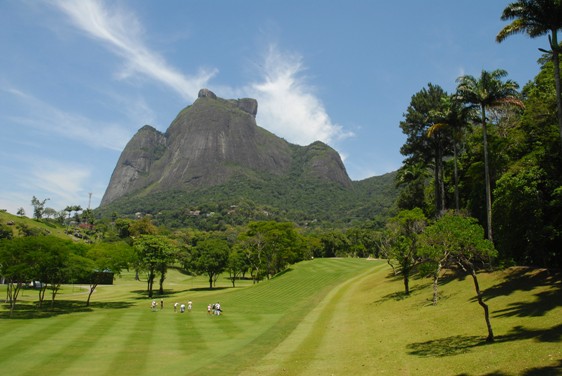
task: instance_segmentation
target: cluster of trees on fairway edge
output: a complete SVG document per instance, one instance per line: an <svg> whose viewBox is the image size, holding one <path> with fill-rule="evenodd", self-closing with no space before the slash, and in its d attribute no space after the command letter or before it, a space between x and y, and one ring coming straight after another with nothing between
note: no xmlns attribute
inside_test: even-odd
<svg viewBox="0 0 562 376"><path fill-rule="evenodd" d="M482 306L488 331L487 342L494 342L494 336L489 316L489 307L483 300L476 272L482 266L489 266L492 260L497 256L497 252L492 242L484 237L484 229L475 219L454 211L445 212L437 219L430 221L419 207L411 210L402 210L388 222L385 230L380 237L380 246L383 254L387 259L395 274L402 276L405 296L410 294L409 281L412 275L417 274L423 277L429 277L433 279L433 304L436 305L438 300L438 281L444 269L452 270L456 269L468 274L472 277L478 302Z"/></svg>
<svg viewBox="0 0 562 376"><path fill-rule="evenodd" d="M8 285L6 300L13 312L20 291L34 281L39 281L38 296L38 308L42 307L46 291L51 291L51 308L62 283L84 283L90 286L86 304L89 305L92 294L100 283L104 283L108 273L118 276L124 270L134 270L139 281L147 282L147 296L153 297L156 282L158 294L163 294L166 275L169 268L174 268L191 275L204 275L208 277L209 288L213 288L219 275L227 272L234 288L239 278L250 278L255 282L271 277L285 270L291 264L316 257L378 257L377 233L366 227L358 227L341 230L336 229L304 231L291 222L263 221L249 222L246 226L228 227L221 231L203 231L192 228L174 229L156 226L149 215L135 219L114 218L110 221L95 221L76 210L73 217L65 220L37 216L33 219L12 216L0 221L0 278ZM34 196L32 203L44 204L45 200L37 200ZM56 235L57 228L61 234Z"/></svg>
<svg viewBox="0 0 562 376"><path fill-rule="evenodd" d="M495 244L501 263L550 267L562 267L562 107L559 54L562 48L556 36L562 27L562 2L555 0L520 0L507 5L502 15L502 20L514 20L500 31L496 38L499 43L514 33L525 33L532 37L548 35L549 47L539 59L540 73L520 91L517 83L507 78L508 73L503 70L482 71L479 76L464 75L457 79L457 87L455 93L447 93L438 85L431 83L413 95L400 126L407 139L400 151L406 158L397 175L397 183L402 189L397 204L400 209L421 208L427 217L435 218L448 209L467 212L478 220L486 230L486 237Z"/></svg>
<svg viewBox="0 0 562 376"><path fill-rule="evenodd" d="M483 309L488 331L487 341L494 341L487 305L482 299L476 272L476 267L489 265L497 258L504 265L514 264L562 267L562 104L559 55L562 49L556 35L562 28L562 2L555 0L520 0L509 4L503 11L502 20L513 20L495 36L499 43L512 34L525 33L532 37L548 35L549 50L542 50L539 74L520 91L517 83L506 78L508 74L505 70L482 71L478 77L465 75L458 78L456 91L450 95L437 85L431 83L413 95L400 126L407 139L400 151L406 158L396 177L397 185L403 188L397 200L398 214L389 221L381 238L381 247L395 273L403 275L405 294L409 294L409 277L416 272L433 278L433 303L437 303L438 280L443 268L459 268L472 276L478 300Z"/></svg>

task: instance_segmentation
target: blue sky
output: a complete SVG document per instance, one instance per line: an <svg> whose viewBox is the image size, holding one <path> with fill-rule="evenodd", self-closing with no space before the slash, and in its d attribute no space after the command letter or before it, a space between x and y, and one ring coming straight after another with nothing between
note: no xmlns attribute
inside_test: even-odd
<svg viewBox="0 0 562 376"><path fill-rule="evenodd" d="M546 38L530 39L524 35L511 37L497 45L495 35L506 23L499 18L508 1L492 0L282 0L208 0L124 1L0 0L0 208L14 213L22 206L31 217L31 198L48 199L47 206L59 210L69 205L98 207L121 151L137 130L147 123L164 132L180 110L194 101L200 88L209 88L222 98L252 97L258 100L257 124L290 141L304 146L318 139L338 150L353 181L397 170L404 159L398 152L405 139L398 126L413 94L432 82L452 93L457 78L464 74L478 75L483 70L506 69L510 77L522 86L538 73L538 47L548 47Z"/></svg>

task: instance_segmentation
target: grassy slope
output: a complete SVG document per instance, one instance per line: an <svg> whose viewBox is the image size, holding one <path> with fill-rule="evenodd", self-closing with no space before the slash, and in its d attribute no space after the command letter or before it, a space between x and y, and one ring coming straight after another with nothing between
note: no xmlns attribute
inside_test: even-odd
<svg viewBox="0 0 562 376"><path fill-rule="evenodd" d="M31 228L36 228L44 231L47 233L57 236L65 238L70 238L64 232L65 228L62 226L40 222L32 219L25 216L21 217L5 212L0 211L0 224L5 224L5 225L9 222L13 222L14 224L9 226L13 231L16 236L19 232L16 225L21 224L25 225Z"/></svg>
<svg viewBox="0 0 562 376"><path fill-rule="evenodd" d="M113 286L103 286L95 293L91 311L83 308L84 290L67 285L54 312L45 311L42 318L28 318L36 315L29 302L19 305L18 319L7 319L5 308L0 309L0 368L14 375L48 374L121 375L175 374L315 375L324 374L479 375L486 374L503 375L520 374L525 370L556 375L554 367L562 363L562 283L543 273L520 269L480 275L481 287L486 291L497 342L491 345L484 345L486 331L481 309L473 299L473 288L471 279L451 279L441 286L442 299L436 307L430 305L431 289L427 280L413 280L413 296L403 299L401 281L390 276L388 267L382 262L347 259L302 262L282 276L245 288L206 290L204 278L191 278L172 271L168 281L164 311L150 312L148 299L141 293L144 286L127 274ZM172 302L194 300L194 311L186 314L173 313ZM209 317L206 312L207 303L220 301L226 311L222 317ZM70 313L61 307L79 303L81 308ZM26 291L22 299L31 302L36 298L34 293ZM228 287L228 281L222 279L220 287Z"/></svg>
<svg viewBox="0 0 562 376"><path fill-rule="evenodd" d="M562 288L560 280L549 277L545 272L535 272L524 269L512 269L508 272L484 273L479 276L481 286L486 290L497 341L490 345L485 344L486 330L482 309L474 300L472 279L454 279L441 287L442 300L435 306L431 306L431 288L427 280L414 280L412 296L406 298L400 293L401 281L390 277L386 266L379 266L371 273L363 275L341 286L304 320L301 329L292 333L285 341L247 374L274 375L361 374L416 375L477 375L562 374Z"/></svg>

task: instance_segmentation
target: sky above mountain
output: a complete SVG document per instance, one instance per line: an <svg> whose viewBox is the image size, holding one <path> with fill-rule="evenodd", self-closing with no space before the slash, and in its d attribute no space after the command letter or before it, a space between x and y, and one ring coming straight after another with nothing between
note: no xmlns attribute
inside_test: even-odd
<svg viewBox="0 0 562 376"><path fill-rule="evenodd" d="M292 143L306 145L321 139L339 152L353 181L398 170L404 158L399 151L405 139L399 127L412 95L431 83L442 86L447 92L454 92L457 78L463 74L479 75L482 70L506 69L510 77L522 86L538 74L539 47L547 48L547 38L530 39L525 36L512 36L501 44L495 42L496 33L507 24L499 18L508 1L491 0L379 0L223 0L203 1L181 0L151 1L37 0L0 0L0 177L0 208L15 213L22 206L31 217L31 196L48 200L46 206L60 211L69 205L98 207L121 151L137 130L147 123L164 132L181 109L192 104L201 88L208 88L223 98L254 98L258 100L257 124Z"/></svg>

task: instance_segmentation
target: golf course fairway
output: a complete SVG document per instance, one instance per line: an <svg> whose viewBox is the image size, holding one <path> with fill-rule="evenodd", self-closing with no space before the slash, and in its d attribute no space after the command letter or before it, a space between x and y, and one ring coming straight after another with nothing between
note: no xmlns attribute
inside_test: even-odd
<svg viewBox="0 0 562 376"><path fill-rule="evenodd" d="M88 286L64 286L51 309L49 301L42 309L37 308L37 292L31 289L23 291L12 318L5 303L0 310L0 368L8 375L348 375L482 375L557 374L562 363L562 287L558 276L540 271L522 268L479 274L480 283L491 310L491 319L497 338L495 343L485 344L486 329L481 308L474 300L474 291L470 278L445 276L440 286L440 300L436 306L431 305L432 292L429 279L413 279L411 296L403 296L401 277L395 277L384 260L346 259L318 259L302 262L275 278L254 284L248 280L237 281L235 288L224 275L212 290L203 276L194 278L171 269L165 283L165 295L153 297L158 302L156 311L151 310L145 282L135 281L132 273L117 278L113 286L98 286L89 308L85 306ZM219 316L207 314L207 304L220 302L224 313ZM193 300L193 311L174 312L173 303L186 303Z"/></svg>

